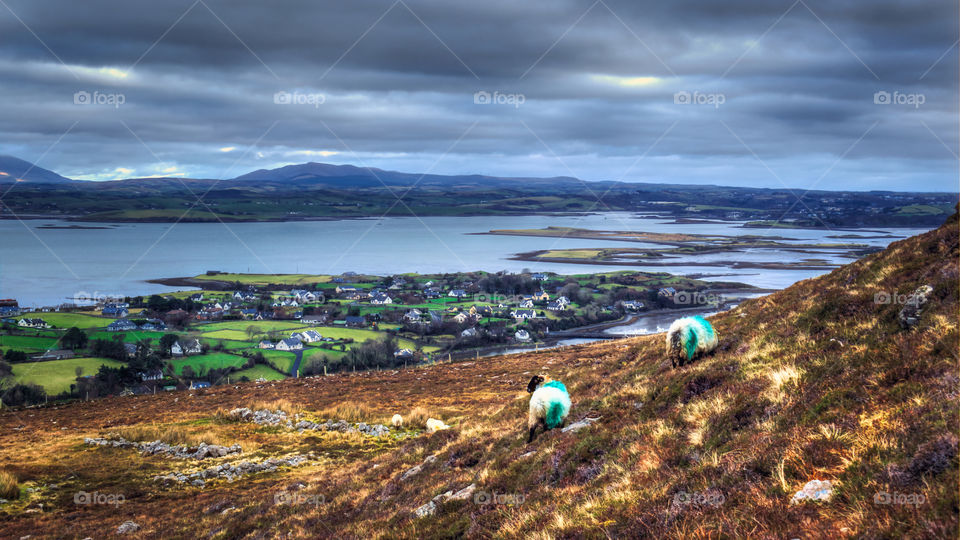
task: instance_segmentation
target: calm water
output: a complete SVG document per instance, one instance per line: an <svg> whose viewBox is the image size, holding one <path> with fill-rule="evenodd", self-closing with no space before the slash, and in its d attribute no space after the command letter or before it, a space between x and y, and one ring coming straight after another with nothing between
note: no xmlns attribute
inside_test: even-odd
<svg viewBox="0 0 960 540"><path fill-rule="evenodd" d="M93 230L39 229L45 225L67 226L71 223L48 220L0 220L0 297L15 297L25 306L57 304L84 292L88 295L131 295L170 291L168 287L146 283L147 279L197 275L213 269L229 272L334 274L348 271L382 275L404 272L430 273L481 270L550 271L567 274L645 268L637 267L543 263L506 260L512 254L541 249L636 245L623 242L467 234L502 228L539 228L553 225L612 230L730 234L764 234L763 229L742 229L733 224L663 224L663 220L637 218L623 212L579 217L526 216L514 217L416 217L316 222L212 224L101 224L110 228ZM698 273L725 274L711 279L740 281L767 288L781 288L823 272L803 270L737 270L698 266L697 262L714 260L781 261L820 258L846 263L849 259L828 255L750 250L738 253L705 255L680 267L650 267L646 270L685 274ZM769 233L806 241L853 242L884 246L892 239L830 239L831 231L783 230ZM886 229L901 238L919 233L920 229Z"/></svg>

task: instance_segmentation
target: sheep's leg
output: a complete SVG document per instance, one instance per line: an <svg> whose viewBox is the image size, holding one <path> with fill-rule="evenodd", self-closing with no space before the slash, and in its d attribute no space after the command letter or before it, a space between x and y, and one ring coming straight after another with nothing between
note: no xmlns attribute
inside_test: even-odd
<svg viewBox="0 0 960 540"><path fill-rule="evenodd" d="M535 437L536 430L539 425L544 424L544 431L546 431L545 423L540 419L538 419L534 422L529 422L529 434L527 444L532 443Z"/></svg>

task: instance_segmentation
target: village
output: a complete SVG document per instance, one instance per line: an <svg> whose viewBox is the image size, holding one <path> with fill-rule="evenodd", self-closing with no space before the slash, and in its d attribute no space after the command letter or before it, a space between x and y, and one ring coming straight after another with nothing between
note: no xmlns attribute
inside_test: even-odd
<svg viewBox="0 0 960 540"><path fill-rule="evenodd" d="M348 273L336 276L307 276L228 274L212 271L189 282L202 288L145 297L107 298L88 306L68 304L31 309L21 308L15 299L0 299L0 349L3 353L0 380L6 389L5 405L23 405L51 399L87 399L119 393L140 394L196 388L241 381L324 375L345 371L391 369L480 355L481 351L548 346L574 329L617 322L651 310L690 309L689 300L679 303L677 299L715 284L659 273L618 272L569 276L541 273L469 273L424 275L370 276Z"/></svg>

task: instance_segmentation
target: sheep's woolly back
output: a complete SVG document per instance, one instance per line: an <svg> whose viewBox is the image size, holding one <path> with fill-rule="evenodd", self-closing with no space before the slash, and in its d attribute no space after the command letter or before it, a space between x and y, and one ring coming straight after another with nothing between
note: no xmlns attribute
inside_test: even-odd
<svg viewBox="0 0 960 540"><path fill-rule="evenodd" d="M561 426L571 407L571 401L565 386L559 381L550 381L540 386L533 394L530 401L530 420L532 425L542 418L547 429L551 429Z"/></svg>
<svg viewBox="0 0 960 540"><path fill-rule="evenodd" d="M401 415L400 414L396 414L392 416L391 422L394 427L402 427L403 423L403 419Z"/></svg>
<svg viewBox="0 0 960 540"><path fill-rule="evenodd" d="M677 319L671 325L666 336L667 351L671 351L674 335L679 334L681 353L688 361L693 359L695 355L712 351L716 347L718 342L716 333L709 321L700 316Z"/></svg>

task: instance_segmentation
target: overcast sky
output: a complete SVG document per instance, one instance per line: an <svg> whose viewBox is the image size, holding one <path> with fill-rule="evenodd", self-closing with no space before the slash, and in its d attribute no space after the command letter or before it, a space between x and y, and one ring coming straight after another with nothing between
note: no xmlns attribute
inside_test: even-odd
<svg viewBox="0 0 960 540"><path fill-rule="evenodd" d="M3 0L0 4L0 92L0 150L73 178L105 179L160 175L226 179L257 169L309 161L356 164L410 172L520 176L572 175L585 179L831 189L958 190L958 6L956 1L821 0L517 1L392 0L369 2L178 0L147 2L52 0Z"/></svg>

